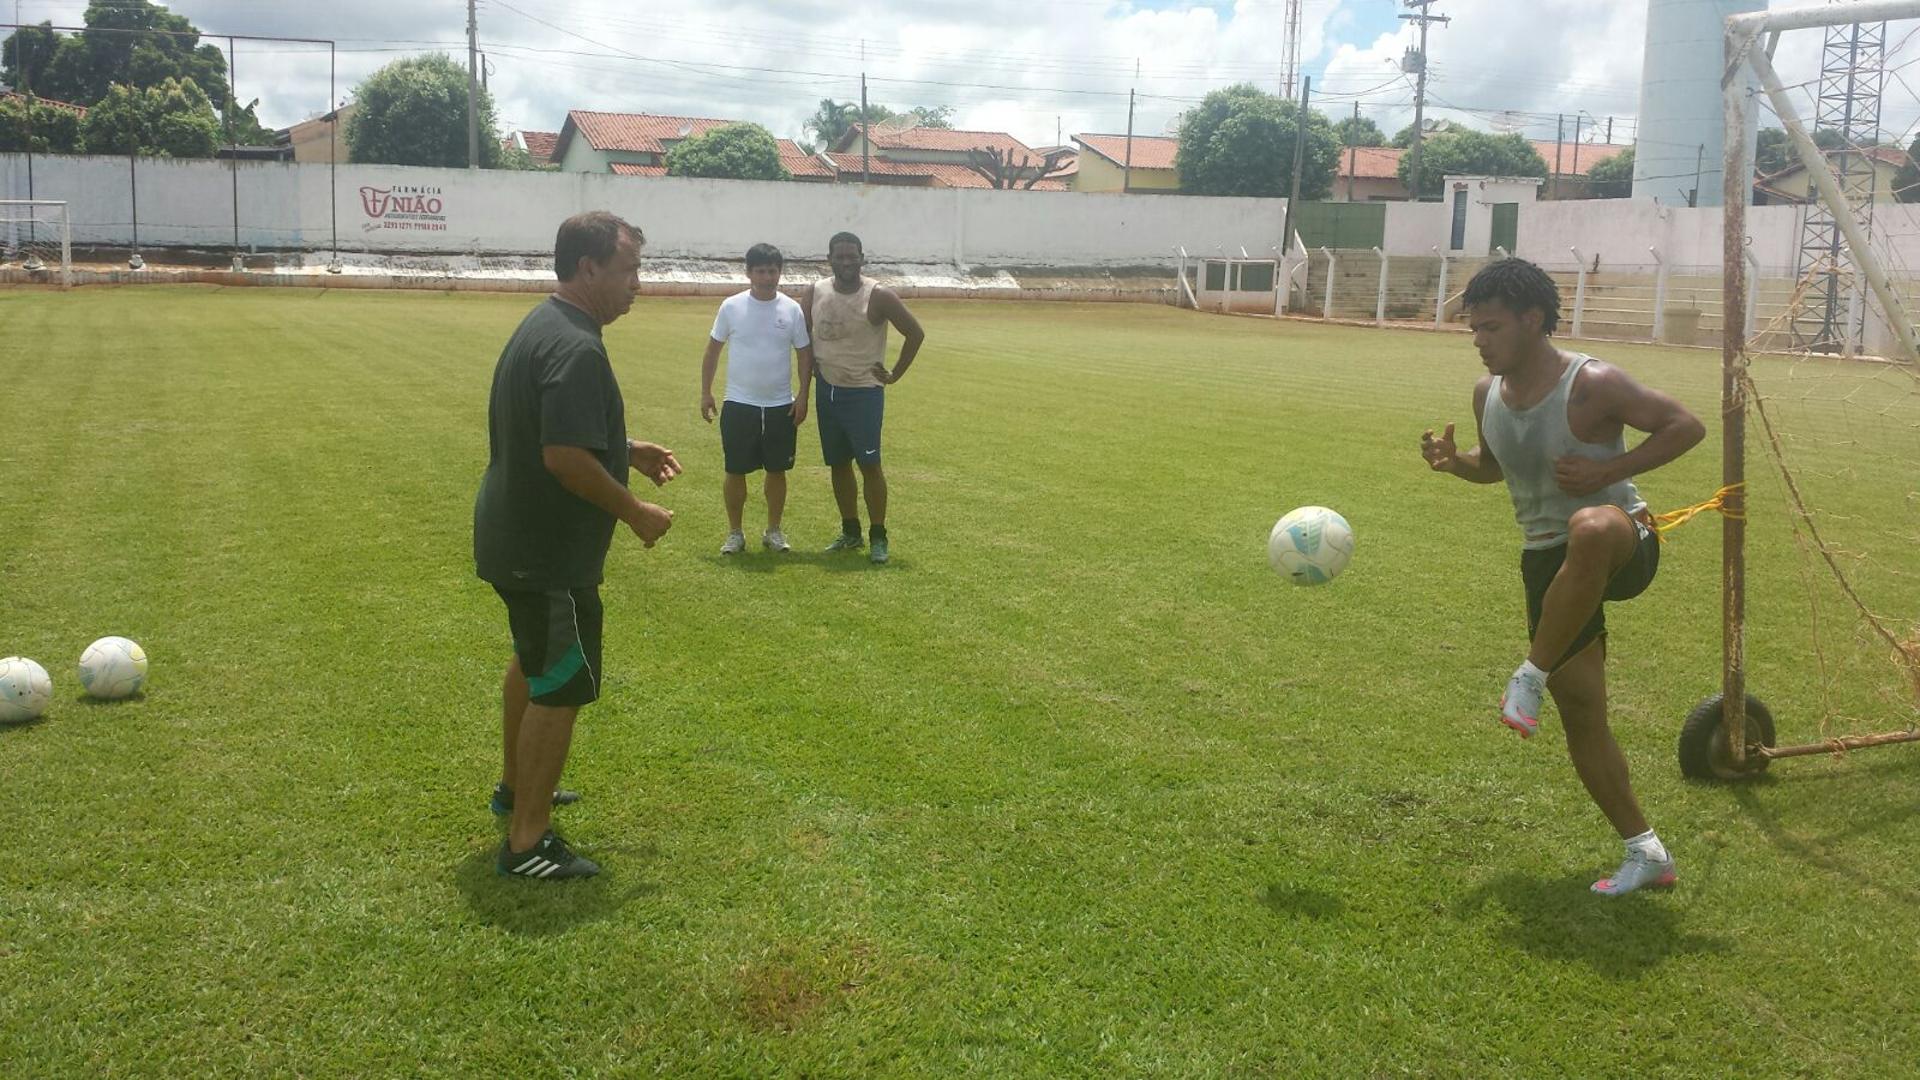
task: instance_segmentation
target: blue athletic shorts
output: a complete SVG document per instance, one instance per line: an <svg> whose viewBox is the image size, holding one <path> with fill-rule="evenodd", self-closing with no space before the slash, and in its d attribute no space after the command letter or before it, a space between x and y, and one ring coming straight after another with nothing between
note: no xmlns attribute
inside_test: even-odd
<svg viewBox="0 0 1920 1080"><path fill-rule="evenodd" d="M856 461L862 465L879 465L884 405L884 387L843 388L818 380L816 386L816 415L824 462L830 466Z"/></svg>

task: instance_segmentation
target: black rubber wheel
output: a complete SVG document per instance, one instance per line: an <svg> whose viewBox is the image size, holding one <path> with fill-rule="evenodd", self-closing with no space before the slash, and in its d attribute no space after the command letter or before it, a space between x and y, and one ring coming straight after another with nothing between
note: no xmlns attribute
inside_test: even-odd
<svg viewBox="0 0 1920 1080"><path fill-rule="evenodd" d="M1679 762L1683 775L1692 779L1726 780L1746 779L1766 770L1770 760L1754 752L1756 747L1775 745L1775 730L1770 712L1760 700L1749 694L1746 698L1746 735L1747 752L1743 768L1734 765L1724 727L1723 694L1716 694L1699 703L1687 716L1679 740Z"/></svg>

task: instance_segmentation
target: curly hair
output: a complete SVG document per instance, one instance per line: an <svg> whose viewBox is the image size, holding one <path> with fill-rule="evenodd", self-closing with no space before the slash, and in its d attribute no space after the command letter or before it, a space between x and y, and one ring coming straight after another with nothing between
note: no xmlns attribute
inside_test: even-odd
<svg viewBox="0 0 1920 1080"><path fill-rule="evenodd" d="M1539 266L1518 258L1506 258L1488 264L1472 277L1462 297L1465 306L1473 306L1495 300L1516 314L1536 309L1543 314L1542 327L1544 332L1550 334L1556 330L1559 320L1560 298L1556 284Z"/></svg>

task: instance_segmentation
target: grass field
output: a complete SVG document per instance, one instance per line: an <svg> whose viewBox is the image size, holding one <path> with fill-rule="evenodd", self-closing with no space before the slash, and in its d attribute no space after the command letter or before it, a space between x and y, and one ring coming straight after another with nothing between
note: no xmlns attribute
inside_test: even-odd
<svg viewBox="0 0 1920 1080"><path fill-rule="evenodd" d="M1680 717L1719 683L1719 527L1704 519L1679 532L1648 595L1612 611L1615 725L1651 817L1680 860L1677 891L1603 902L1586 885L1618 861L1618 844L1573 777L1556 723L1525 744L1495 722L1493 704L1524 646L1515 531L1504 492L1427 474L1416 448L1423 427L1468 415L1478 360L1463 337L1216 318L1159 307L918 303L929 345L887 408L893 565L816 555L837 524L808 421L787 522L796 553L723 560L718 434L697 417L698 362L712 303L647 301L607 333L633 433L677 448L688 472L658 496L678 519L653 552L620 535L608 564L607 697L583 715L566 781L587 796L558 822L607 871L590 882L547 887L495 878L498 679L509 647L500 603L470 572L470 510L485 455L488 374L531 297L175 288L1 293L0 653L38 657L58 681L47 718L0 732L0 1076L1008 1075L1899 1076L1920 1070L1915 921L1920 915L1920 755L1899 749L1791 762L1740 788L1683 782L1673 753ZM1755 465L1750 685L1771 703L1786 739L1814 733L1804 588L1773 481ZM1656 509L1699 501L1719 486L1717 354L1596 345L1595 351L1686 400L1710 425L1702 449L1642 483ZM1297 590L1266 569L1265 534L1280 512L1306 502L1340 508L1360 538L1353 567L1330 587ZM91 639L132 635L154 659L146 696L110 706L80 700L71 664ZM1860 483L1906 482L1914 463L1865 447Z"/></svg>

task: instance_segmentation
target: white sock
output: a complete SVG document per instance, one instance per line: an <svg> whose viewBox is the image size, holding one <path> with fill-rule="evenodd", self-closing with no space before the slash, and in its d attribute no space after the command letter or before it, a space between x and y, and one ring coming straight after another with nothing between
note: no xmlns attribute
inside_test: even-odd
<svg viewBox="0 0 1920 1080"><path fill-rule="evenodd" d="M1530 659L1523 662L1517 671L1517 675L1528 677L1536 681L1544 682L1548 676L1547 672L1533 664Z"/></svg>
<svg viewBox="0 0 1920 1080"><path fill-rule="evenodd" d="M1626 840L1625 845L1629 853L1641 853L1653 862L1666 862L1670 857L1664 846L1653 830L1651 830Z"/></svg>

